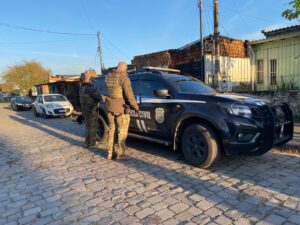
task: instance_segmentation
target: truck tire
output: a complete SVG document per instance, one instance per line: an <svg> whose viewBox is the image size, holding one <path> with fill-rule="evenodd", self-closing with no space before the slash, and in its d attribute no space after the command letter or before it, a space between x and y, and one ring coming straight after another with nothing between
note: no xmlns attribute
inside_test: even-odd
<svg viewBox="0 0 300 225"><path fill-rule="evenodd" d="M97 137L97 141L101 143L105 143L108 135L108 125L106 121L105 120L102 115L99 114L98 117L98 124Z"/></svg>
<svg viewBox="0 0 300 225"><path fill-rule="evenodd" d="M213 129L206 125L200 124L194 124L187 127L184 131L182 136L181 145L182 150L185 157L188 162L197 167L204 168L209 168L219 159L220 155L220 147L218 143L218 138L216 134Z"/></svg>

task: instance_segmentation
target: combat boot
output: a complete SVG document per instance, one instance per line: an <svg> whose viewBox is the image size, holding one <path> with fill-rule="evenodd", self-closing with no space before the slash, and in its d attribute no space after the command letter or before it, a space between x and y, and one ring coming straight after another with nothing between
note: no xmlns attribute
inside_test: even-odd
<svg viewBox="0 0 300 225"><path fill-rule="evenodd" d="M108 152L107 160L108 158L108 160L112 160L113 158L113 152Z"/></svg>

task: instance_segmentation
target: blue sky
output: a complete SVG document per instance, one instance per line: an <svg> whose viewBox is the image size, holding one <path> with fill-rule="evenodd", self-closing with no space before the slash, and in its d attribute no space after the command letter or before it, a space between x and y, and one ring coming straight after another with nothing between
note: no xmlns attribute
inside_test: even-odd
<svg viewBox="0 0 300 225"><path fill-rule="evenodd" d="M166 49L177 48L195 40L199 37L199 12L196 6L196 0L58 0L12 0L6 1L2 0L0 8L0 24L2 23L43 30L72 33L91 34L86 36L72 35L61 35L39 32L28 31L0 26L0 75L7 67L25 60L36 60L40 62L55 74L78 74L89 68L99 68L99 61L96 53L97 45L96 32L100 31L103 36L102 43L104 63L106 67L115 66L120 59L129 62L136 55L149 53ZM281 17L281 13L287 6L288 0L219 0L220 8L220 26L221 34L235 38L246 39L256 39L264 37L259 32L263 29L273 29L296 24L297 21L289 22ZM204 26L205 34L211 33L213 29L212 8L212 0L204 0Z"/></svg>

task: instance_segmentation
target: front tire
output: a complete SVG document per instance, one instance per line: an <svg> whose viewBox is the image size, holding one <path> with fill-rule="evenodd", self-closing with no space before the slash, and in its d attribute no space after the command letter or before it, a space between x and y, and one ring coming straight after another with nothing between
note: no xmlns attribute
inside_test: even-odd
<svg viewBox="0 0 300 225"><path fill-rule="evenodd" d="M183 133L182 138L181 145L183 153L187 161L193 165L202 168L209 168L219 159L220 155L220 147L218 143L218 138L214 130L208 126L203 124L193 124L186 128Z"/></svg>
<svg viewBox="0 0 300 225"><path fill-rule="evenodd" d="M36 117L40 116L39 115L34 106L33 109L35 118Z"/></svg>
<svg viewBox="0 0 300 225"><path fill-rule="evenodd" d="M43 108L43 117L44 119L48 119L48 115L47 115L45 110Z"/></svg>
<svg viewBox="0 0 300 225"><path fill-rule="evenodd" d="M98 115L98 122L97 137L97 141L101 143L104 143L106 140L108 133L108 125L106 121L105 120L102 115Z"/></svg>

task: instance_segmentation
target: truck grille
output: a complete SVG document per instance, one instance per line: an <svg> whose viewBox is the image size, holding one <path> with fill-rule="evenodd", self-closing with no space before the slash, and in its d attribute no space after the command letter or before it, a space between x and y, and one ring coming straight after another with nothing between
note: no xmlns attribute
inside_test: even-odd
<svg viewBox="0 0 300 225"><path fill-rule="evenodd" d="M263 129L264 130L268 132L265 132L265 138L271 138L271 133L275 144L281 140L285 139L289 139L292 137L293 133L293 115L291 109L286 103L278 105L272 106L265 105L263 106L258 106L251 109L253 117L253 119L260 122Z"/></svg>

